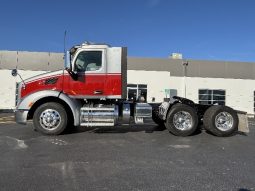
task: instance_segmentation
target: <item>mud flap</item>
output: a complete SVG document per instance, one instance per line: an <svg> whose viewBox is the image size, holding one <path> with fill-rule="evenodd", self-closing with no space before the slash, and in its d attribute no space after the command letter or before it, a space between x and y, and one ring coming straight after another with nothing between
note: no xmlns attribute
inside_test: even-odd
<svg viewBox="0 0 255 191"><path fill-rule="evenodd" d="M249 133L248 120L247 114L246 112L238 111L237 112L239 120L238 129L239 132L248 133Z"/></svg>

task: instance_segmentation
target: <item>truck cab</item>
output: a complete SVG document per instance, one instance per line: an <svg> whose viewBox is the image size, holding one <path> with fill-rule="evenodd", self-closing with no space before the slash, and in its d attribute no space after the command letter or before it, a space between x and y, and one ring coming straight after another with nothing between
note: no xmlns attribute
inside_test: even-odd
<svg viewBox="0 0 255 191"><path fill-rule="evenodd" d="M73 98L94 99L126 99L126 71L127 65L126 61L127 53L126 48L115 47L111 47L108 45L97 45L85 43L80 46L76 46L71 48L70 52L66 53L71 55L67 57L67 71L69 71L69 76L68 74L64 75L64 81L63 92L69 96Z"/></svg>

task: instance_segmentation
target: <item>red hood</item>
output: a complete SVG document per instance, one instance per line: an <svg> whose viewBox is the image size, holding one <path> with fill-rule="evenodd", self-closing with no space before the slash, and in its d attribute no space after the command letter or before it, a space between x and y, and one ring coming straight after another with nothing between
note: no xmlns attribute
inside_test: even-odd
<svg viewBox="0 0 255 191"><path fill-rule="evenodd" d="M58 76L63 74L63 70L57 70L59 71L54 71L41 74L31 77L23 81L27 84L30 83L34 81L40 80L40 79L44 78L44 79L48 77Z"/></svg>
<svg viewBox="0 0 255 191"><path fill-rule="evenodd" d="M34 92L45 90L51 90L62 91L63 87L63 75L64 71L63 70L59 70L59 71L50 72L42 74L29 78L25 80L25 85L26 83L24 90L22 87L21 92L21 98L22 98Z"/></svg>

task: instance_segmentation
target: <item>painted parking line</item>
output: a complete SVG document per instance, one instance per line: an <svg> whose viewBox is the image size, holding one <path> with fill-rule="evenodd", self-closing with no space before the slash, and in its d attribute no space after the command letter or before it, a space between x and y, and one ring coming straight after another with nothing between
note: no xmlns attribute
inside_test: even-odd
<svg viewBox="0 0 255 191"><path fill-rule="evenodd" d="M7 122L14 121L14 116L9 116L5 117L0 117L0 122Z"/></svg>
<svg viewBox="0 0 255 191"><path fill-rule="evenodd" d="M11 116L6 116L0 117L0 124L10 124L15 123L15 120L13 115L9 115Z"/></svg>
<svg viewBox="0 0 255 191"><path fill-rule="evenodd" d="M255 123L248 123L249 127L251 126L255 126Z"/></svg>
<svg viewBox="0 0 255 191"><path fill-rule="evenodd" d="M0 121L0 124L8 124L17 123L15 121Z"/></svg>
<svg viewBox="0 0 255 191"><path fill-rule="evenodd" d="M1 119L0 117L0 120L1 122L6 121L14 121L14 119L9 119L11 118L5 119Z"/></svg>
<svg viewBox="0 0 255 191"><path fill-rule="evenodd" d="M7 120L3 121L0 121L0 124L16 124L16 121L12 120ZM33 121L29 120L28 119L27 124L31 124L32 122Z"/></svg>
<svg viewBox="0 0 255 191"><path fill-rule="evenodd" d="M12 118L13 120L14 116L6 116L4 117L0 117L0 119L8 119Z"/></svg>

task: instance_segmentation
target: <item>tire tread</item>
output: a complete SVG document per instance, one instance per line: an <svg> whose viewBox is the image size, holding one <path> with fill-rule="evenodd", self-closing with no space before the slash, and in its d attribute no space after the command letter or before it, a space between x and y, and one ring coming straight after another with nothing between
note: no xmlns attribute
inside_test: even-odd
<svg viewBox="0 0 255 191"><path fill-rule="evenodd" d="M179 103L178 103L171 107L167 115L167 119L166 120L165 125L169 132L177 136L187 136L191 135L197 130L198 126L198 117L195 109L188 105L183 104ZM189 130L183 131L179 131L181 130L176 129L172 123L172 116L176 111L177 109L177 112L181 110L190 112L190 113L193 118L193 127Z"/></svg>
<svg viewBox="0 0 255 191"><path fill-rule="evenodd" d="M66 128L68 124L68 120L67 113L63 105L59 103L55 102L47 102L49 103L45 103L39 106L35 111L33 119L33 122L35 130L40 132L46 135L58 135L62 133ZM48 131L43 128L40 126L38 118L40 113L43 108L51 108L58 109L60 113L62 122L61 121L60 127L53 131Z"/></svg>
<svg viewBox="0 0 255 191"><path fill-rule="evenodd" d="M235 132L237 131L238 125L238 117L236 113L232 108L226 106L222 106L216 105L214 106L212 106L207 109L204 115L203 120L205 130L209 131L211 133L216 136L223 137L230 136ZM220 130L216 128L215 123L215 118L217 114L219 111L223 111L225 110L231 114L234 120L234 124L232 129L228 131L225 132Z"/></svg>

